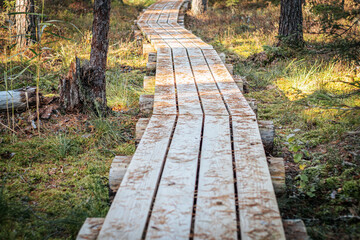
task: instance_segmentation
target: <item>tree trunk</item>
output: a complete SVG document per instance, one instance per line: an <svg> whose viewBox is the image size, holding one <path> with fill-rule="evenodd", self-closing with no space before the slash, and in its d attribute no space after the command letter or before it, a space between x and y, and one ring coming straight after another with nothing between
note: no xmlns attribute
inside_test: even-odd
<svg viewBox="0 0 360 240"><path fill-rule="evenodd" d="M280 43L292 44L299 45L303 45L303 23L302 8L302 4L303 0L281 0L281 13L280 18L279 29Z"/></svg>
<svg viewBox="0 0 360 240"><path fill-rule="evenodd" d="M198 15L202 14L207 10L208 4L208 0L192 0L191 11L192 11L194 15Z"/></svg>
<svg viewBox="0 0 360 240"><path fill-rule="evenodd" d="M108 38L110 14L110 0L95 0L94 9L93 34L91 48L90 61L84 61L82 62L76 58L76 63L72 63L69 73L65 78L60 80L60 102L62 106L66 111L71 112L77 111L78 112L94 112L99 115L105 115L107 111L106 86L105 76L108 47Z"/></svg>
<svg viewBox="0 0 360 240"><path fill-rule="evenodd" d="M92 29L93 34L91 47L89 77L89 86L92 87L92 99L94 99L96 104L98 104L99 110L103 111L107 108L106 89L106 85L105 76L107 59L108 47L109 44L108 39L109 28L110 14L110 8L111 0L95 0L94 5L94 12L93 31Z"/></svg>
<svg viewBox="0 0 360 240"><path fill-rule="evenodd" d="M34 0L16 0L16 9L15 9L17 13L23 13L21 14L16 14L15 16L16 28L17 35L16 37L17 41L17 45L19 48L23 48L27 46L32 42L36 40L36 30L35 23L36 17L37 16L30 14L35 12L34 9Z"/></svg>

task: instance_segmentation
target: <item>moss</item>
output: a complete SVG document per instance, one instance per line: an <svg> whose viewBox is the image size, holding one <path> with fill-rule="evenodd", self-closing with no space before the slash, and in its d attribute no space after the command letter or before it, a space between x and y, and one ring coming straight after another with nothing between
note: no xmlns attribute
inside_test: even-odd
<svg viewBox="0 0 360 240"><path fill-rule="evenodd" d="M344 193L346 196L351 197L355 199L360 199L360 180L352 180L344 183L343 189Z"/></svg>

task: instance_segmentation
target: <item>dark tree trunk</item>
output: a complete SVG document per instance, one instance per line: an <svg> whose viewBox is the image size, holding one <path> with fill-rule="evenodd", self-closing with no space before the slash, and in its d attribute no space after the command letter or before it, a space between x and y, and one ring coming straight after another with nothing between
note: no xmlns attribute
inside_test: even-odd
<svg viewBox="0 0 360 240"><path fill-rule="evenodd" d="M281 0L281 11L279 27L279 31L280 43L285 43L299 45L303 45L303 25L302 6L303 0Z"/></svg>
<svg viewBox="0 0 360 240"><path fill-rule="evenodd" d="M16 6L15 11L18 13L23 13L21 14L16 14L15 17L16 29L17 37L16 35L17 45L18 47L23 48L27 46L32 42L36 40L36 30L35 23L36 17L37 16L30 14L35 12L34 9L34 0L16 0Z"/></svg>
<svg viewBox="0 0 360 240"><path fill-rule="evenodd" d="M191 8L191 12L192 11L194 15L199 15L203 13L207 10L208 4L208 0L192 0Z"/></svg>
<svg viewBox="0 0 360 240"><path fill-rule="evenodd" d="M99 115L104 115L107 111L106 86L105 76L107 59L108 45L108 38L110 15L110 0L95 0L94 9L93 34L91 48L90 61L83 61L82 64L78 58L75 63L72 64L68 76L60 81L60 101L65 110L72 112L72 111L85 112L91 111L96 113Z"/></svg>

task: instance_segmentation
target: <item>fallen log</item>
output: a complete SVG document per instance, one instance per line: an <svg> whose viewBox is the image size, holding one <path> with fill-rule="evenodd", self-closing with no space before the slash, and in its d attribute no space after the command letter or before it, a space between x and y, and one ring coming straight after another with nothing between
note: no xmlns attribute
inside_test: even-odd
<svg viewBox="0 0 360 240"><path fill-rule="evenodd" d="M5 111L8 109L10 110L14 108L15 111L23 111L27 109L32 106L36 105L36 87L25 87L27 88L23 88L14 90L4 91L0 91L0 111Z"/></svg>

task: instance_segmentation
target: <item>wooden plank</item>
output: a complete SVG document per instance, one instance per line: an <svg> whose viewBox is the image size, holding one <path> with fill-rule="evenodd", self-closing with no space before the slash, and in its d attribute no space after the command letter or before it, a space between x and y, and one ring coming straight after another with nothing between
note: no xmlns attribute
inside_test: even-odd
<svg viewBox="0 0 360 240"><path fill-rule="evenodd" d="M176 86L178 95L178 99L179 113L182 114L203 114L200 102L192 71L187 54L186 49L182 47L182 48L172 48L174 62Z"/></svg>
<svg viewBox="0 0 360 240"><path fill-rule="evenodd" d="M160 176L175 120L175 116L169 115L167 116L153 116L150 121L146 131L143 136L130 164L118 191L107 215L98 239L141 239L147 220L150 208Z"/></svg>
<svg viewBox="0 0 360 240"><path fill-rule="evenodd" d="M218 55L215 50L204 49L203 52L210 69L218 86L227 106L229 111L231 115L236 116L234 115L247 116L255 116L254 113L249 106L245 98L241 92L238 88L235 82L223 63Z"/></svg>
<svg viewBox="0 0 360 240"><path fill-rule="evenodd" d="M176 104L175 87L174 82L175 82L172 63L173 62L172 58L171 49L167 48L160 48L158 49L155 86L154 103L154 107L153 114L177 114Z"/></svg>
<svg viewBox="0 0 360 240"><path fill-rule="evenodd" d="M196 209L194 239L237 239L237 225L235 203L234 183L233 172L232 154L230 132L229 121L229 117L225 116L205 116L203 139L200 164L197 202Z"/></svg>
<svg viewBox="0 0 360 240"><path fill-rule="evenodd" d="M81 228L76 238L76 240L96 240L100 230L104 221L104 218L87 218Z"/></svg>
<svg viewBox="0 0 360 240"><path fill-rule="evenodd" d="M232 119L234 148L237 182L237 188L238 192L241 236L241 240L254 239L285 239L283 227L270 175L266 158L256 120L254 117L248 118L233 115Z"/></svg>
<svg viewBox="0 0 360 240"><path fill-rule="evenodd" d="M224 103L221 97L221 95L214 80L210 70L202 53L199 48L189 48L188 52L196 82L199 90L199 94L201 99L203 108L206 115L228 115L228 112Z"/></svg>
<svg viewBox="0 0 360 240"><path fill-rule="evenodd" d="M196 176L198 161L198 155L200 146L202 123L202 116L188 115L180 115L178 119L175 131L166 162L151 217L146 239L189 239L191 224Z"/></svg>

